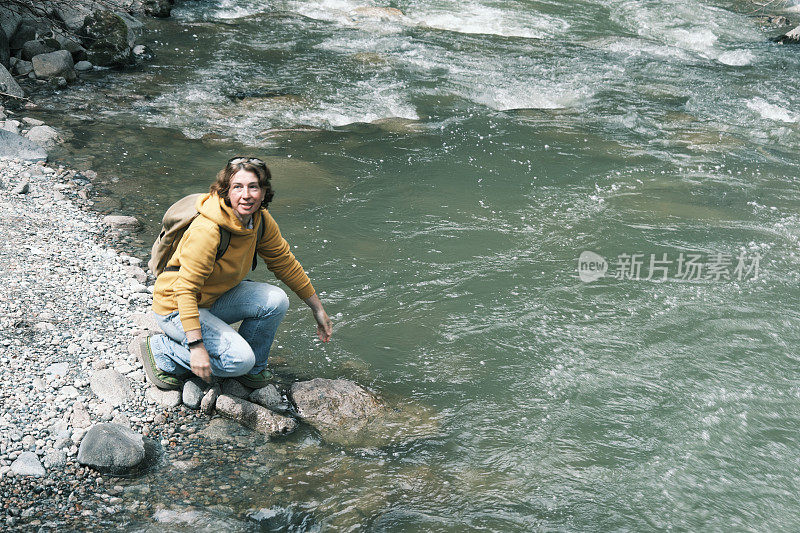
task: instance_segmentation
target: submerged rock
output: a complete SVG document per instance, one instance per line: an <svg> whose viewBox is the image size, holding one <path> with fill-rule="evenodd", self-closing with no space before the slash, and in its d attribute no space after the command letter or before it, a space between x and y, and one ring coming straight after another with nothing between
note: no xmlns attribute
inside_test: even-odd
<svg viewBox="0 0 800 533"><path fill-rule="evenodd" d="M292 418L279 415L265 408L242 399L223 394L216 400L216 409L218 413L260 433L271 436L275 436L289 433L296 428L297 422Z"/></svg>
<svg viewBox="0 0 800 533"><path fill-rule="evenodd" d="M299 416L305 421L318 429L325 430L351 429L357 431L365 426L371 417L377 416L382 411L382 406L378 399L368 391L352 381L340 379L336 380L317 378L310 381L293 383L291 390L292 399L297 407Z"/></svg>
<svg viewBox="0 0 800 533"><path fill-rule="evenodd" d="M83 437L78 453L78 462L92 467L100 471L119 475L133 472L142 466L146 457L145 445L143 437L129 428L121 425L105 423L93 426Z"/></svg>

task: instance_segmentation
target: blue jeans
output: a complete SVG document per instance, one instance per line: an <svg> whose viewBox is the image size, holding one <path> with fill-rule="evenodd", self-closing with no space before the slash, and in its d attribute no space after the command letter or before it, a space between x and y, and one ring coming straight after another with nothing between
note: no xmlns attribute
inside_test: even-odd
<svg viewBox="0 0 800 533"><path fill-rule="evenodd" d="M257 374L266 368L269 351L278 327L289 307L288 297L282 289L268 284L246 280L224 293L210 308L199 308L199 317L204 345L209 354L212 375L220 377L232 377L248 374ZM164 334L153 335L149 343L157 365L163 371L175 374L184 374L186 369L191 370L189 350L185 333L177 310L167 315L154 314ZM229 324L242 320L238 333Z"/></svg>

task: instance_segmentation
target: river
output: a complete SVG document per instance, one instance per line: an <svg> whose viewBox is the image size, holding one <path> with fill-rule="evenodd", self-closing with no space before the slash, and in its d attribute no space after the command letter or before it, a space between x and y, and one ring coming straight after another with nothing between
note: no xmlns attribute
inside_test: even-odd
<svg viewBox="0 0 800 533"><path fill-rule="evenodd" d="M161 508L151 519L206 530L464 531L793 530L800 528L800 388L798 384L798 197L798 49L767 42L778 30L759 28L747 3L718 0L542 0L403 0L390 4L402 12L368 10L360 0L179 0L170 20L149 20L143 41L156 52L155 60L129 72L93 72L83 84L58 93L42 88L40 118L74 134L56 157L98 171L102 206L146 221L140 244L150 243L164 209L183 194L205 190L224 160L242 152L267 158L277 192L271 211L316 286L335 325L332 343L316 341L312 316L296 296L273 349L279 376L352 378L400 404L424 405L434 414L436 431L380 444L330 444L307 428L284 440L248 449L246 434L229 463L207 455L196 479L179 470L146 479ZM167 486L176 479L210 485L220 499L186 511ZM237 453L247 454L249 467L234 471ZM124 526L132 531L155 527L145 521ZM255 279L274 279L262 266Z"/></svg>

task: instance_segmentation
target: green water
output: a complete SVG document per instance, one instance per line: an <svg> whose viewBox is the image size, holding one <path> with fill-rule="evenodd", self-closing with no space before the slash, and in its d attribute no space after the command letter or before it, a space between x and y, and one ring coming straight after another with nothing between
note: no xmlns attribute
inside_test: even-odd
<svg viewBox="0 0 800 533"><path fill-rule="evenodd" d="M273 509L268 528L393 531L797 530L800 462L798 362L798 145L797 48L773 45L751 17L749 3L698 1L469 1L421 0L394 2L404 17L358 15L356 0L303 1L203 0L178 3L173 21L150 21L146 39L158 58L134 72L93 74L85 84L59 94L41 94L41 117L75 134L58 156L100 172L101 192L120 201L119 211L144 218L148 242L165 207L185 193L203 190L228 156L247 152L268 158L278 194L271 211L317 288L335 325L334 340L325 346L314 339L311 315L296 297L273 350L285 375L355 378L398 404L429 406L435 427L379 444L345 445L327 442L308 429L249 458L264 474L247 480L222 467L208 471L231 486L216 493L235 502L192 518L195 527L245 529L262 527L242 516L259 509ZM650 256L672 260L667 280L603 278L588 284L578 278L578 256L587 249L605 257L612 267L620 254L643 254L645 279ZM679 254L730 254L729 279L679 279ZM758 276L733 273L740 253L749 263L760 257ZM157 477L148 481L167 507L178 509ZM262 268L255 278L272 279Z"/></svg>

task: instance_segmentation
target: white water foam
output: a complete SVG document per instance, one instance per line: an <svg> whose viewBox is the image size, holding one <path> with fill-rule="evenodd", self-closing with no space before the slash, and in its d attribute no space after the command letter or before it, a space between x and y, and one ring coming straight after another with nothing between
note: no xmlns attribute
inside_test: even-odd
<svg viewBox="0 0 800 533"><path fill-rule="evenodd" d="M419 2L409 8L407 17L418 25L466 34L480 34L541 39L565 33L571 26L566 20L544 14L531 9L527 6L506 2L495 7L489 2L443 2L439 0L429 3Z"/></svg>
<svg viewBox="0 0 800 533"><path fill-rule="evenodd" d="M747 102L747 107L750 109L759 113L762 118L775 121L790 123L794 123L798 121L798 115L778 105L772 104L761 98L755 97Z"/></svg>
<svg viewBox="0 0 800 533"><path fill-rule="evenodd" d="M736 50L723 53L716 59L721 63L731 66L743 66L751 64L754 61L755 57L752 52L745 50Z"/></svg>

